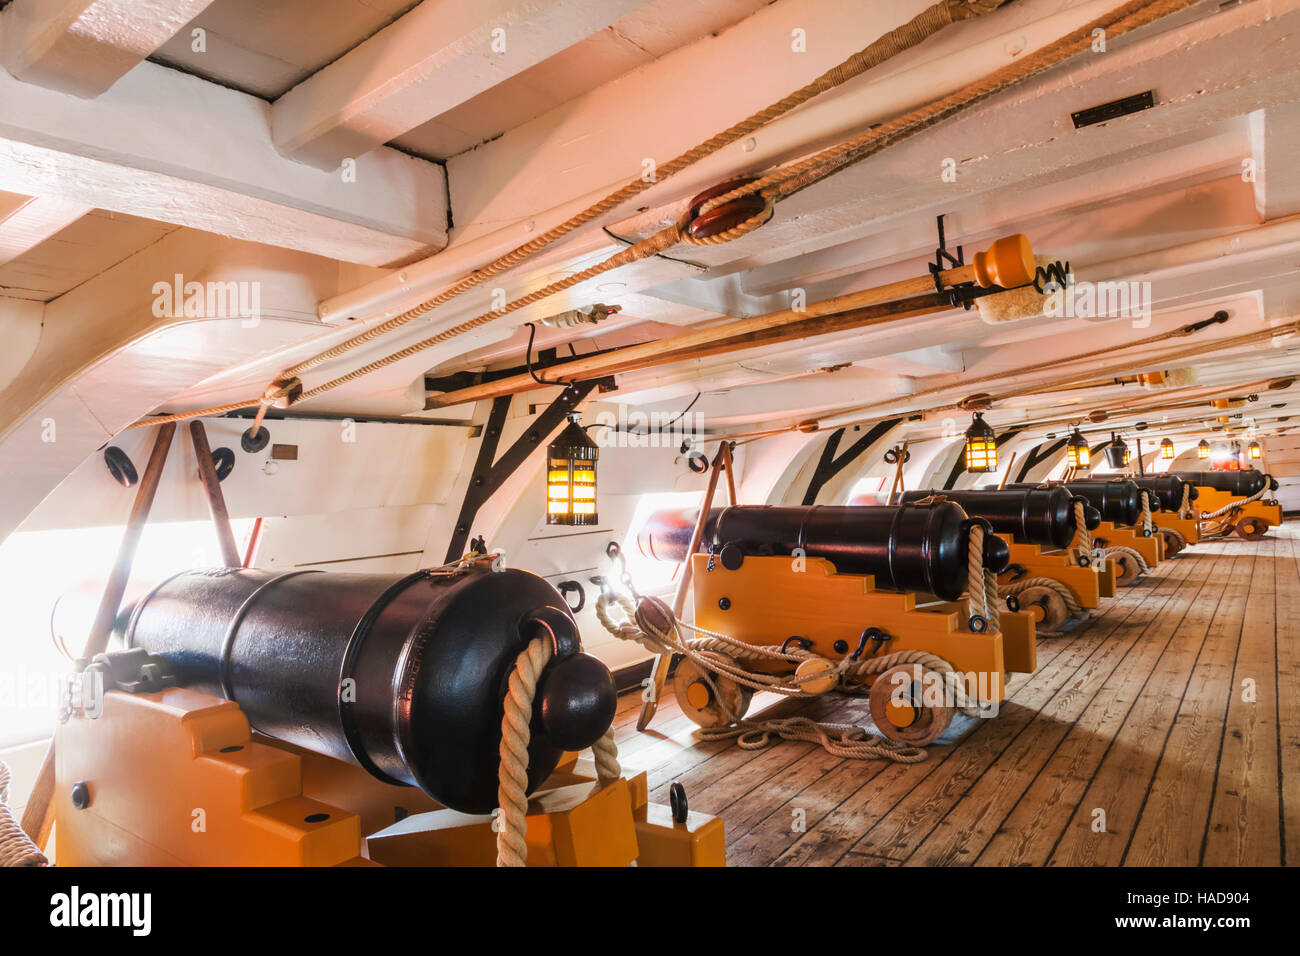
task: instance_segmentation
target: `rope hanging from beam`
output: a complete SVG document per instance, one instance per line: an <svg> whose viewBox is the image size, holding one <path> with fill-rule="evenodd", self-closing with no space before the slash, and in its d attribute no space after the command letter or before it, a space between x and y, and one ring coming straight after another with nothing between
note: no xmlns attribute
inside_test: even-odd
<svg viewBox="0 0 1300 956"><path fill-rule="evenodd" d="M768 221L773 204L830 175L1092 47L1094 31L1101 29L1112 39L1194 4L1200 0L1131 0L1025 58L992 73L976 83L809 157L709 199L699 210L700 217L748 195L762 195L764 202L761 211L717 236L692 236L690 221L681 221L623 250L595 266L442 331L419 342L302 392L298 376L404 325L521 262L567 234L605 214L646 189L758 129L805 102L885 62L956 21L985 15L1000 6L1000 0L944 0L882 37L800 89L659 167L653 182L638 178L552 229L465 276L441 292L410 309L285 370L258 398L143 420L126 427L133 428L217 415L258 405L261 411L307 400L458 336L601 273L659 253L679 243L712 244L738 238Z"/></svg>

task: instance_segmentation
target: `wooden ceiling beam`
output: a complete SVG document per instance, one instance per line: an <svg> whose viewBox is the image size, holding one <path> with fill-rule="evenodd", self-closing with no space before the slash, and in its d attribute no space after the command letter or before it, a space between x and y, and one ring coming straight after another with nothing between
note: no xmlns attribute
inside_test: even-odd
<svg viewBox="0 0 1300 956"><path fill-rule="evenodd" d="M533 0L458 0L454 2L424 2L281 96L273 105L271 115L275 145L285 155L325 170L336 169L344 159L361 155L458 106L645 6L650 0L588 0L582 3Z"/></svg>
<svg viewBox="0 0 1300 956"><path fill-rule="evenodd" d="M86 98L98 97L196 17L210 4L212 0L13 0L0 14L0 28L4 33L3 62L9 73L22 80Z"/></svg>
<svg viewBox="0 0 1300 956"><path fill-rule="evenodd" d="M0 70L0 189L36 196L45 196L346 261L379 267L433 253L447 244L448 218L444 168L385 147L358 159L354 178L315 170L281 156L271 143L267 104L260 99L144 61L94 101L25 83Z"/></svg>
<svg viewBox="0 0 1300 956"><path fill-rule="evenodd" d="M85 204L46 197L24 197L0 192L0 267L12 261L89 213L93 208ZM5 201L9 196L22 201L16 203Z"/></svg>

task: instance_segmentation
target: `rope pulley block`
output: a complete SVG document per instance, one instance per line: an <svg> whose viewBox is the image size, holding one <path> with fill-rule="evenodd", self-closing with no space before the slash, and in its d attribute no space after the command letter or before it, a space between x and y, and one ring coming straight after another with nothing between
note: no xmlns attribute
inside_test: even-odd
<svg viewBox="0 0 1300 956"><path fill-rule="evenodd" d="M692 199L686 218L685 233L690 239L699 240L708 239L762 216L762 220L754 225L760 225L770 219L774 209L769 201L757 192L732 199L702 214L700 209L710 200L757 181L755 177L743 177L721 183L699 194Z"/></svg>

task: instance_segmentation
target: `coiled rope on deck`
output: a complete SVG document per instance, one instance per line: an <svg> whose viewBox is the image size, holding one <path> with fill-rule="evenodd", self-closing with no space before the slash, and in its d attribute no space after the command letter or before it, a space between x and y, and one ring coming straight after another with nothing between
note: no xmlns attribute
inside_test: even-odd
<svg viewBox="0 0 1300 956"><path fill-rule="evenodd" d="M553 641L548 634L532 640L517 657L509 678L505 700L500 749L497 828L497 865L503 867L526 867L527 848L526 834L529 751L534 700L539 680L553 654ZM591 747L599 785L605 786L622 776L612 727Z"/></svg>
<svg viewBox="0 0 1300 956"><path fill-rule="evenodd" d="M945 660L929 652L912 649L858 659L847 657L837 663L805 649L753 644L679 620L661 599L642 596L638 602L603 591L596 603L596 616L609 633L620 639L634 642L657 654L679 654L693 662L728 721L724 726L699 728L695 734L703 741L734 739L741 749L762 749L777 740L815 742L831 754L849 759L885 759L902 763L918 762L927 756L923 748L900 744L872 734L857 725L821 722L802 716L750 720L731 710L714 679L722 676L741 686L796 698L820 697L800 686L807 681L832 675L843 692L859 693L866 679L900 665L910 664L939 675L947 696L963 714L978 716L980 706L967 695L963 677ZM826 660L828 667L810 676L769 674L744 667L742 661L782 662L793 667L812 658ZM685 639L683 629L702 636Z"/></svg>
<svg viewBox="0 0 1300 956"><path fill-rule="evenodd" d="M282 372L259 398L138 421L128 429L222 414L259 405L259 423L267 408L284 403L296 404L355 380L609 270L657 254L680 241L704 245L729 241L755 229L770 217L772 204L858 161L1090 48L1097 29L1115 38L1200 0L1132 0L1024 58L950 95L865 132L798 163L780 169L703 204L701 213L755 192L765 199L762 211L721 235L701 239L690 236L681 222L619 252L602 263L480 315L289 398L298 387L297 376L400 327L526 259L563 236L605 214L652 185L745 136L801 104L892 58L953 22L985 15L1000 6L999 0L944 0L882 37L804 87L660 167L652 181L638 178L552 229L465 276L435 296Z"/></svg>
<svg viewBox="0 0 1300 956"><path fill-rule="evenodd" d="M6 763L0 760L0 867L35 867L48 865L48 861L39 848L22 828L8 803L11 772Z"/></svg>

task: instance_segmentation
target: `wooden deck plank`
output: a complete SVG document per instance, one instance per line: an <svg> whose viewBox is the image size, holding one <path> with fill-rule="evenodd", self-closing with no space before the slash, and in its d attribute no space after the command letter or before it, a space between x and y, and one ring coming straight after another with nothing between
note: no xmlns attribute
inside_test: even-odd
<svg viewBox="0 0 1300 956"><path fill-rule="evenodd" d="M1281 798L1280 827L1283 834L1283 864L1294 865L1300 862L1300 532L1300 525L1290 521L1269 534L1278 534L1280 539L1276 569L1276 647L1277 666L1275 690L1278 707L1279 774L1278 787Z"/></svg>
<svg viewBox="0 0 1300 956"><path fill-rule="evenodd" d="M1116 613L1104 619L1107 624L1080 629L1073 638L1051 641L1061 649L1039 668L1005 704L997 718L978 721L976 728L953 747L941 752L932 751L931 758L909 773L878 776L865 788L797 841L780 861L783 865L816 864L836 859L852 847L857 853L902 860L955 800L959 800L979 771L1007 745L1098 642L1126 620L1148 595L1148 587L1141 586L1127 590L1115 603ZM1158 588L1163 579L1152 577ZM875 829L888 817L882 829Z"/></svg>
<svg viewBox="0 0 1300 956"><path fill-rule="evenodd" d="M1144 800L1164 750L1177 710L1190 682L1190 676L1211 628L1225 628L1239 634L1251 564L1228 557L1216 563L1216 571L1190 604L1183 618L1138 692L1077 807L1046 864L1051 865L1117 865L1121 864ZM1104 829L1095 830L1097 810L1105 811ZM1185 839L1198 839L1203 829L1185 835Z"/></svg>
<svg viewBox="0 0 1300 956"><path fill-rule="evenodd" d="M1133 666L1131 658L1145 654L1155 658L1163 644L1158 626L1166 624L1188 594L1194 594L1209 573L1209 568L1187 560L1174 569L1131 617L1094 646L1090 654L1012 744L989 766L960 802L943 818L909 858L908 865L962 864L972 862L992 839L1064 739L1117 668ZM1167 623L1165 639L1176 624Z"/></svg>
<svg viewBox="0 0 1300 956"><path fill-rule="evenodd" d="M833 809L891 764L882 761L826 760L827 754L820 748L815 748L786 769L784 776L783 799L773 802L758 796L724 812L730 841L739 857L753 861L757 853L765 863L776 859L770 852L776 843L792 843ZM869 723L865 702L848 698L833 716L833 720ZM928 753L931 761L963 732L955 726ZM752 839L743 839L751 828L761 828L761 833ZM1009 693L1013 695L1024 681L1008 683ZM1049 652L1043 655L1044 662L1050 662L1057 652ZM804 829L794 829L792 824L798 818ZM804 789L816 788L805 796Z"/></svg>
<svg viewBox="0 0 1300 956"><path fill-rule="evenodd" d="M1227 595L1210 628L1182 699L1124 858L1125 865L1197 865L1203 847L1193 837L1196 832L1205 833L1214 793L1216 772L1224 739L1225 718L1233 695L1233 674L1245 636L1241 618L1233 613L1241 609L1248 619L1263 577L1268 576L1268 657L1272 657L1272 566L1262 558L1242 553L1236 542L1224 542L1236 570L1247 567L1247 558L1254 564L1245 589L1245 607L1236 596ZM1276 797L1272 807L1272 823L1276 831ZM1271 732L1275 723L1271 707L1268 718Z"/></svg>
<svg viewBox="0 0 1300 956"><path fill-rule="evenodd" d="M975 861L977 865L1044 865L1090 782L1150 672L1188 608L1204 588L1220 557L1217 546L1211 545L1185 556L1192 571L1183 578L1174 599L1179 604L1154 622L1161 632L1140 638L1130 652L1131 661L1113 671L1039 771L1034 780Z"/></svg>
<svg viewBox="0 0 1300 956"><path fill-rule="evenodd" d="M1203 542L1104 604L1095 619L1068 637L1041 640L1037 673L1016 676L999 717L965 722L931 748L927 760L911 765L841 759L812 744L787 742L747 751L730 740L703 743L669 694L649 734L635 732L639 693L623 695L614 724L623 762L630 770L647 769L653 799L664 800L673 780L684 784L693 809L720 815L725 822L729 865L1065 865L1275 864L1300 857L1300 526L1289 522L1258 543L1229 539ZM774 713L797 712L825 720L866 723L865 701L832 695L813 701L783 701L765 694L750 712L778 700ZM1091 832L1093 805L1107 809L1108 833ZM1240 696L1245 678L1255 678L1255 703Z"/></svg>

